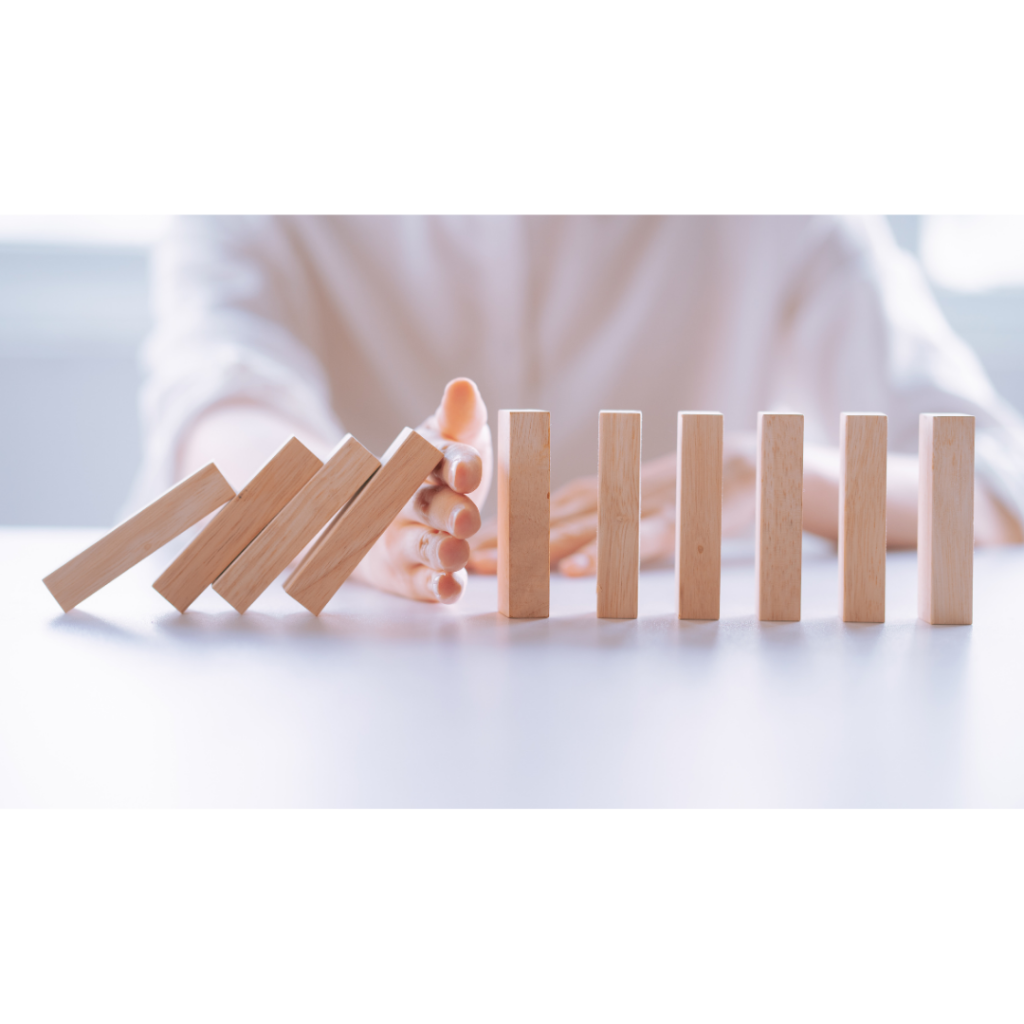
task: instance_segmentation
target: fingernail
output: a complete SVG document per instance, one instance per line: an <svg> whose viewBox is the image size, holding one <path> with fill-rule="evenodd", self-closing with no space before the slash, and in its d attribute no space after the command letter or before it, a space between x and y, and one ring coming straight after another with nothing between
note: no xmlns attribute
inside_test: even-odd
<svg viewBox="0 0 1024 1024"><path fill-rule="evenodd" d="M589 567L591 560L589 555L585 553L577 553L562 560L571 567L582 569Z"/></svg>
<svg viewBox="0 0 1024 1024"><path fill-rule="evenodd" d="M448 596L440 596L441 603L452 604L459 600L467 585L468 579L468 575L465 569L460 569L449 575L457 585Z"/></svg>
<svg viewBox="0 0 1024 1024"><path fill-rule="evenodd" d="M442 574L436 573L431 576L429 587L431 593L436 599L440 600L440 591L439 586Z"/></svg>

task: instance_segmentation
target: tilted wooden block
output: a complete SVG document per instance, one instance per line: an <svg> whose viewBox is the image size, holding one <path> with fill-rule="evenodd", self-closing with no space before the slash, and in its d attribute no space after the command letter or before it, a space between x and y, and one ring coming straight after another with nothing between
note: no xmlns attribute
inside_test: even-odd
<svg viewBox="0 0 1024 1024"><path fill-rule="evenodd" d="M946 414L921 414L919 422L918 584L918 609L920 618L932 624L951 625L970 625L973 617L974 474L975 418L970 415Z"/></svg>
<svg viewBox="0 0 1024 1024"><path fill-rule="evenodd" d="M597 617L625 619L638 617L640 494L641 439L642 417L638 411L600 411L599 416L598 450Z"/></svg>
<svg viewBox="0 0 1024 1024"><path fill-rule="evenodd" d="M758 416L758 444L756 478L755 570L757 583L756 611L760 621L799 621L801 612L803 445L804 416L800 414L761 412Z"/></svg>
<svg viewBox="0 0 1024 1024"><path fill-rule="evenodd" d="M720 616L722 497L723 463L723 415L716 412L679 412L677 428L676 513L676 544L675 559L678 618L682 619L717 620Z"/></svg>
<svg viewBox="0 0 1024 1024"><path fill-rule="evenodd" d="M883 623L885 619L887 442L887 416L875 413L842 413L840 419L840 463L838 544L840 615L844 622Z"/></svg>
<svg viewBox="0 0 1024 1024"><path fill-rule="evenodd" d="M46 577L43 582L66 612L149 555L165 545L236 495L215 465L211 463L176 485L155 501L115 528L94 544Z"/></svg>
<svg viewBox="0 0 1024 1024"><path fill-rule="evenodd" d="M239 493L218 513L154 583L153 587L182 613L216 579L313 476L322 466L322 462L294 437L282 446Z"/></svg>
<svg viewBox="0 0 1024 1024"><path fill-rule="evenodd" d="M500 613L510 618L544 618L549 616L550 563L550 412L536 410L498 410L497 475L497 504L498 604Z"/></svg>
<svg viewBox="0 0 1024 1024"><path fill-rule="evenodd" d="M285 583L284 591L314 614L318 615L413 495L442 460L442 453L416 431L405 428L381 459L381 466L350 504L336 516Z"/></svg>
<svg viewBox="0 0 1024 1024"><path fill-rule="evenodd" d="M346 435L329 457L323 466L214 582L213 589L242 614L306 546L339 510L347 504L380 467L380 461L350 435Z"/></svg>

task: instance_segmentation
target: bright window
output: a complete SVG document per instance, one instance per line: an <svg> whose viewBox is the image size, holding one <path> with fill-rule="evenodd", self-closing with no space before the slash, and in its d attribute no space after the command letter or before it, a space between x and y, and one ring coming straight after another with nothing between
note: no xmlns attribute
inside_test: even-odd
<svg viewBox="0 0 1024 1024"><path fill-rule="evenodd" d="M952 291L978 293L995 289L1024 287L1024 217L1000 216L927 216L922 219L920 241L920 258L930 279L938 286Z"/></svg>
<svg viewBox="0 0 1024 1024"><path fill-rule="evenodd" d="M150 246L158 239L169 218L164 216L28 216L0 215L0 243L21 243L120 246Z"/></svg>

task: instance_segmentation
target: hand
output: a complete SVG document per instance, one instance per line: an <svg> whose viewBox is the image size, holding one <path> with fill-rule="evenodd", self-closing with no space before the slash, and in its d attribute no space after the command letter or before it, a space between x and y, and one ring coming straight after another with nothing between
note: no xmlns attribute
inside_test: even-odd
<svg viewBox="0 0 1024 1024"><path fill-rule="evenodd" d="M804 452L803 526L805 530L834 541L838 540L839 449L807 445ZM918 460L916 456L889 452L887 464L887 498L886 511L888 548L915 548L917 541L918 493ZM976 546L1024 543L1024 532L1018 519L1001 502L981 479L976 479L974 501L974 538Z"/></svg>
<svg viewBox="0 0 1024 1024"><path fill-rule="evenodd" d="M572 481L554 493L551 499L551 565L568 577L595 574L597 561L597 477L587 477ZM642 565L675 554L675 454L670 454L642 464L641 473L640 557ZM723 536L740 534L753 523L756 439L753 434L727 434L724 439L723 458ZM475 537L469 568L476 572L493 573L497 572L496 523L490 520Z"/></svg>
<svg viewBox="0 0 1024 1024"><path fill-rule="evenodd" d="M480 507L489 489L493 468L492 443L486 408L476 384L464 377L449 382L437 411L417 429L444 454L443 460L367 554L352 576L380 589L418 600L452 604L460 598L467 583L465 567L470 556L469 538L480 529Z"/></svg>

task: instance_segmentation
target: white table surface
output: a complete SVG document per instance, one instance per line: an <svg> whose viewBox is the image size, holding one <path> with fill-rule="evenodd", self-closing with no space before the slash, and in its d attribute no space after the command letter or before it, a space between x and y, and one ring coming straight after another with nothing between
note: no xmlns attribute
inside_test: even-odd
<svg viewBox="0 0 1024 1024"><path fill-rule="evenodd" d="M753 618L753 565L749 543L726 547L721 622L680 622L674 618L671 569L642 573L638 621L597 621L593 580L552 579L551 619L510 622L497 615L495 579L472 576L465 600L451 608L412 603L347 583L317 620L274 586L242 617L210 590L182 617L149 586L164 564L159 553L64 615L40 579L100 535L97 531L2 529L0 539L4 583L0 608L0 806L928 806L1024 804L1024 548L978 552L975 571L975 625L933 628L916 620L916 561L913 552L889 555L886 625L845 625L837 621L837 561L823 544L805 544L802 623L762 625Z"/></svg>

